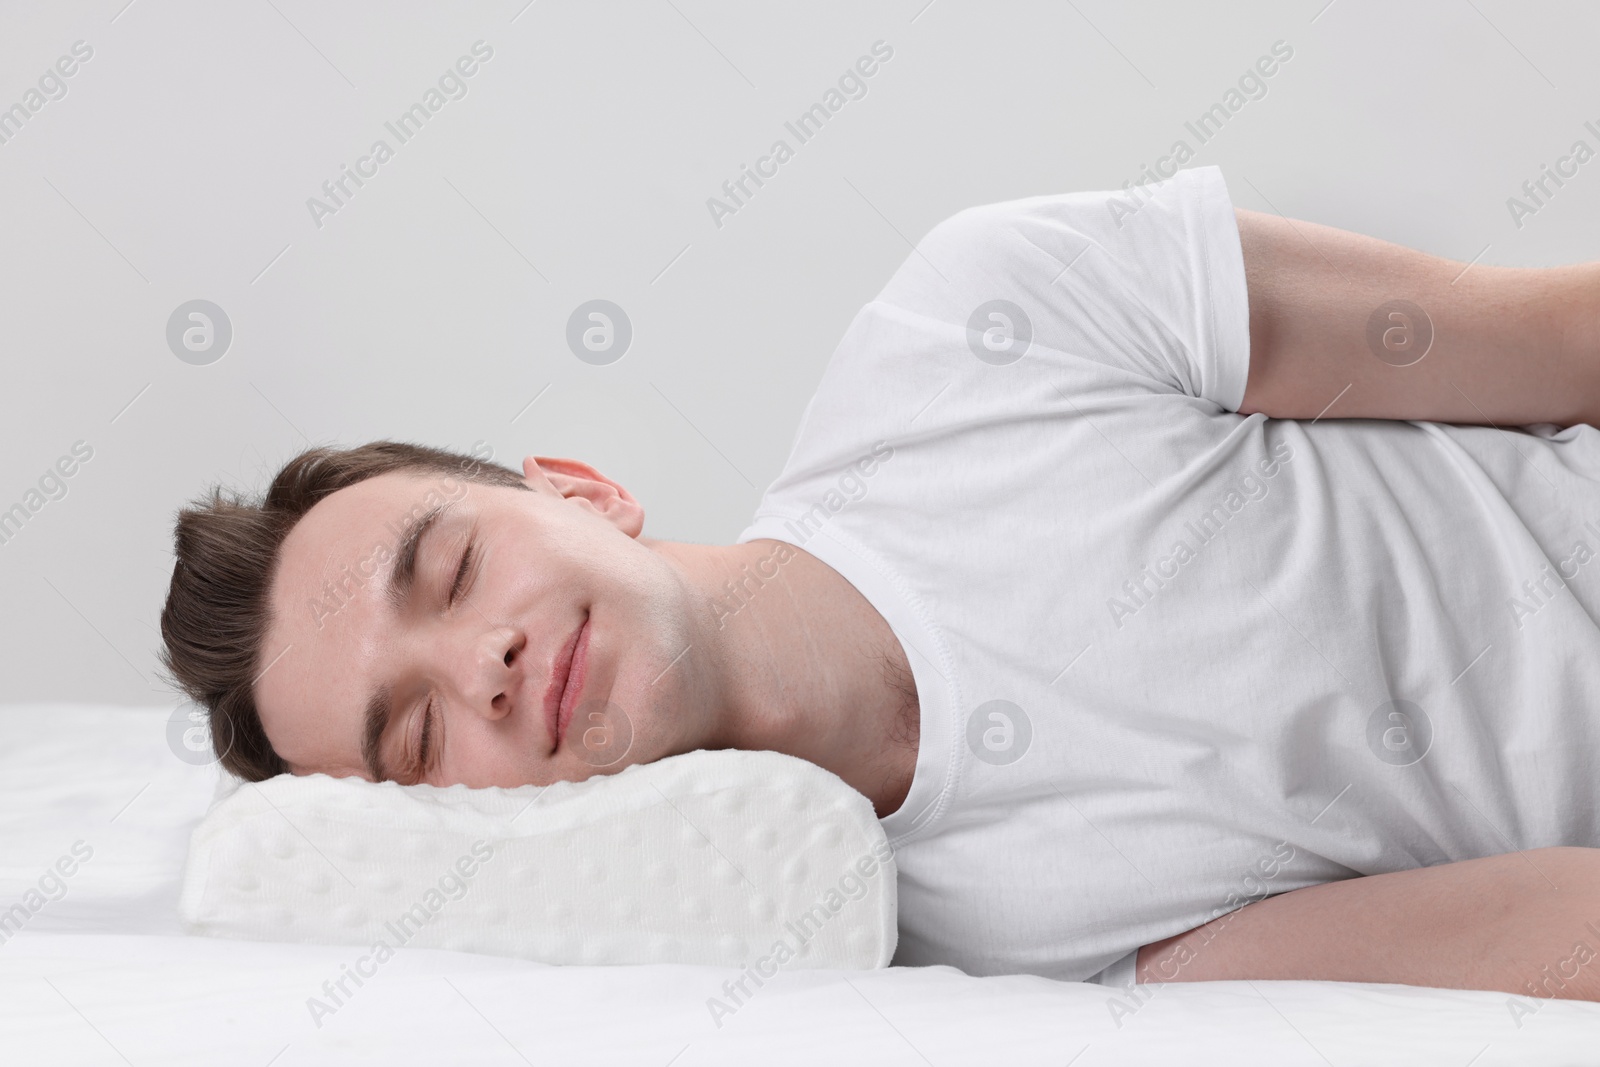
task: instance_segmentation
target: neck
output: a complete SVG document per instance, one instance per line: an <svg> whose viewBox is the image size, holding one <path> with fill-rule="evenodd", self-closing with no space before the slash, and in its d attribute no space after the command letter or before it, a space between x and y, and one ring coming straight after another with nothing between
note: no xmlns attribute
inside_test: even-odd
<svg viewBox="0 0 1600 1067"><path fill-rule="evenodd" d="M880 818L897 809L907 795L916 759L919 720L914 681L900 644L882 616L840 574L800 548L766 539L726 547L639 539L674 564L693 595L695 636L691 654L703 655L717 693L707 694L715 706L702 747L780 751L822 766L868 797Z"/></svg>

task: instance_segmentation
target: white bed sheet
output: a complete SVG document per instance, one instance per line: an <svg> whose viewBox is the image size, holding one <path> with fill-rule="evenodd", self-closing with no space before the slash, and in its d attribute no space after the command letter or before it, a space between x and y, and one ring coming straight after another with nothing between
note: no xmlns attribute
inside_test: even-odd
<svg viewBox="0 0 1600 1067"><path fill-rule="evenodd" d="M362 952L349 947L241 942L182 936L175 907L187 837L213 797L217 772L181 762L166 747L168 710L69 705L0 705L0 910L15 902L78 839L92 844L95 856L67 881L67 896L46 905L0 948L0 1063L171 1064L474 1063L813 1064L821 1057L870 1064L1174 1064L1583 1064L1600 1063L1600 1004L1538 1001L1536 1013L1516 1017L1505 994L1310 982L1198 983L1154 988L1139 1010L1114 1019L1112 989L1026 977L973 978L946 967L781 974L717 1025L707 1005L738 972L704 967L550 967L506 958L438 950L402 949L317 1026L307 1003Z"/></svg>

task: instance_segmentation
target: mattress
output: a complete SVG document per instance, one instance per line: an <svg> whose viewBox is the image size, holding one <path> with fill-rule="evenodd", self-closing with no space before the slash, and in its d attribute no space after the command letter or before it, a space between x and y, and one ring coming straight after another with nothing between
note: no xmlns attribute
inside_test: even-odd
<svg viewBox="0 0 1600 1067"><path fill-rule="evenodd" d="M1025 976L974 978L948 967L783 972L757 987L734 969L690 966L554 967L509 958L435 949L403 949L357 982L350 967L361 951L334 945L265 943L183 936L176 907L188 835L208 807L220 780L214 766L186 763L168 745L170 708L15 703L0 708L0 914L25 899L44 903L6 930L0 948L0 1063L189 1064L629 1063L681 1067L704 1064L814 1064L821 1058L871 1064L1174 1064L1592 1064L1600 1061L1600 1004L1524 1000L1497 993L1319 982L1221 982L1145 987L1133 1002L1116 990Z"/></svg>

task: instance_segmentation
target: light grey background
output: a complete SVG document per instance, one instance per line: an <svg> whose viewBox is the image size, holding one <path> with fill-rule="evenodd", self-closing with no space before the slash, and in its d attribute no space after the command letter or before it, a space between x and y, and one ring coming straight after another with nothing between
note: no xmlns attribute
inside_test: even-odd
<svg viewBox="0 0 1600 1067"><path fill-rule="evenodd" d="M965 0L764 4L709 0L335 4L317 0L109 0L0 6L0 109L12 105L80 39L94 55L0 150L1 511L16 503L81 438L95 455L0 551L0 700L71 699L173 704L156 674L157 620L170 572L172 512L213 481L257 491L302 446L390 437L464 449L481 440L512 467L527 453L582 458L628 487L646 507L648 535L706 543L732 541L781 467L803 408L844 328L932 225L966 206L1052 192L1120 187L1181 137L1199 150L1191 165L1221 164L1236 204L1361 231L1464 261L1538 266L1600 257L1600 159L1518 227L1506 201L1600 124L1600 10L1579 1L1526 5L1513 0L981 3ZM592 367L566 349L566 319L579 304L599 297L625 308L635 339L618 363ZM165 343L168 316L192 298L216 302L233 323L231 349L208 367L180 362ZM480 38L494 55L408 144L384 130ZM808 144L784 130L880 39L894 54ZM1206 145L1185 129L1281 39L1294 54ZM719 229L705 202L781 137L796 154ZM318 229L305 202L382 136L396 154Z"/></svg>

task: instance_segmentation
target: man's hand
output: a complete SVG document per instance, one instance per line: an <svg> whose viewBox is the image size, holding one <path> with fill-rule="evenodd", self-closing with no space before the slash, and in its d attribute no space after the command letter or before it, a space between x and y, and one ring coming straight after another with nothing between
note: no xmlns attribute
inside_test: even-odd
<svg viewBox="0 0 1600 1067"><path fill-rule="evenodd" d="M1237 979L1297 979L1383 983L1503 991L1526 996L1600 1001L1600 848L1553 847L1328 883L1292 891L1250 904L1182 935L1140 949L1136 980L1143 983Z"/></svg>
<svg viewBox="0 0 1600 1067"><path fill-rule="evenodd" d="M1237 209L1250 307L1250 365L1241 414L1260 412L1275 418L1382 418L1499 425L1600 422L1600 263L1546 268L1505 268L1456 262L1340 229Z"/></svg>

